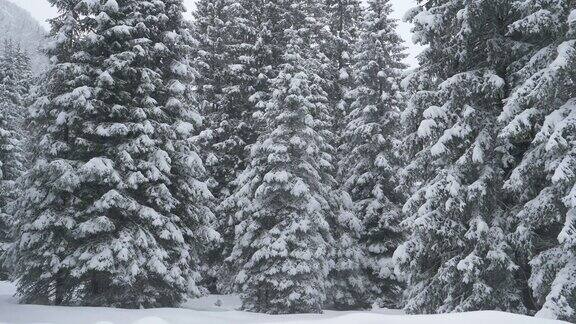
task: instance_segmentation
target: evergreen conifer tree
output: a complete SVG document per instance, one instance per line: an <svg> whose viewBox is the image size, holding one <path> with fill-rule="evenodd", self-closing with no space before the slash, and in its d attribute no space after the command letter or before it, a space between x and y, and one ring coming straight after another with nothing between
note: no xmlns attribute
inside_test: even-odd
<svg viewBox="0 0 576 324"><path fill-rule="evenodd" d="M59 16L51 21L53 42L48 53L55 62L45 79L45 88L38 92L38 97L30 109L31 139L33 155L39 158L21 178L22 196L14 202L14 213L16 220L13 231L14 242L10 245L6 260L14 266L14 277L19 282L18 293L22 302L44 304L61 304L69 302L65 292L74 284L65 277L70 274L70 265L63 261L70 252L71 231L74 223L70 210L72 203L71 187L76 180L69 171L71 167L65 160L50 162L40 158L40 153L48 155L66 148L68 144L59 139L67 139L66 129L51 125L59 111L51 109L48 104L57 98L57 94L71 94L75 88L80 86L77 78L82 72L82 67L71 57L74 50L74 34L78 31L79 17L73 12L80 1L52 1L51 4L56 5L60 12ZM41 179L43 187L34 188ZM79 98L77 93L74 97L70 95L67 99ZM42 133L52 133L46 136Z"/></svg>
<svg viewBox="0 0 576 324"><path fill-rule="evenodd" d="M506 28L514 18L514 11L509 0L464 1L448 0L443 1L420 1L421 5L410 12L407 18L414 23L415 38L418 42L430 46L420 56L420 67L404 83L412 94L407 109L403 112L402 121L407 133L405 140L408 163L402 173L403 186L412 193L404 207L405 223L412 232L407 241L398 248L394 256L399 265L398 274L406 273L408 282L406 310L411 313L442 313L446 312L497 309L523 313L522 292L516 279L518 268L508 238L510 221L506 206L501 199L505 172L502 161L509 158L497 144L498 116L502 109L502 100L508 96L507 68L512 59L514 43L504 37Z"/></svg>
<svg viewBox="0 0 576 324"><path fill-rule="evenodd" d="M261 41L275 41L267 45L274 50L279 63L269 68L280 72L270 82L271 90L265 103L266 110L262 117L269 125L251 150L251 163L237 180L238 190L223 204L234 211L237 220L235 245L229 260L235 263L239 270L236 281L242 294L243 309L271 313L320 312L326 295L326 278L329 268L328 253L331 240L328 219L332 210L331 200L333 177L327 172L333 160L329 153L329 144L318 130L322 128L322 122L316 117L324 111L324 105L327 101L321 85L317 84L319 78L309 68L311 64L310 47L303 45L310 40L306 23L306 1L295 2L282 0L268 2L267 13L268 21L263 28ZM282 26L299 26L300 28L282 28Z"/></svg>
<svg viewBox="0 0 576 324"><path fill-rule="evenodd" d="M530 261L531 271L529 282L539 310L537 316L572 321L576 321L576 303L574 299L576 292L576 231L576 86L576 2L568 0L550 2L534 0L518 0L513 4L521 16L509 26L508 35L521 44L522 56L510 66L514 88L499 119L504 125L499 137L506 141L509 154L514 158L509 162L514 168L504 187L515 198L511 210L517 218L518 226L514 237L517 251Z"/></svg>
<svg viewBox="0 0 576 324"><path fill-rule="evenodd" d="M206 119L201 136L199 138L207 168L212 180L212 189L219 203L224 200L234 191L234 180L245 167L249 151L248 146L254 144L259 133L253 115L257 109L250 99L254 92L260 70L254 56L257 32L257 7L249 1L241 0L226 0L210 1L204 0L197 3L194 15L193 32L196 43L193 65L197 73L195 84L198 89L201 113ZM230 222L230 214L220 209L217 213L217 226L224 239L213 246L207 256L207 276L213 291L220 293L230 293L232 289L231 269L223 260L229 255L233 244L234 224Z"/></svg>
<svg viewBox="0 0 576 324"><path fill-rule="evenodd" d="M219 198L224 199L232 192L232 182L244 168L246 156L245 151L247 146L254 143L257 135L250 122L254 109L249 100L255 80L252 69L254 64L252 55L256 32L254 22L247 19L248 12L245 8L245 1L237 0L225 0L209 1L205 0L197 2L193 30L197 41L194 65L197 75L195 84L198 88L198 93L201 103L201 111L207 120L204 136L209 154L207 158L208 169L216 182L214 191Z"/></svg>
<svg viewBox="0 0 576 324"><path fill-rule="evenodd" d="M8 278L8 263L2 266L3 255L6 250L10 240L10 231L13 220L9 215L9 205L18 195L16 181L23 171L25 160L23 149L23 123L26 99L31 83L30 59L18 44L6 39L0 52L0 280Z"/></svg>
<svg viewBox="0 0 576 324"><path fill-rule="evenodd" d="M321 41L319 34L322 27L323 11L319 1L301 0L293 3L285 1L262 1L241 1L242 6L245 16L240 15L239 24L253 33L245 34L246 42L241 46L250 53L249 57L243 59L250 63L247 67L251 74L250 85L247 89L250 94L248 99L251 106L251 114L244 119L243 123L247 124L254 134L259 135L268 129L268 121L264 114L271 99L273 91L273 82L279 75L289 41L286 31L294 26L298 26L298 33L301 37L302 44L299 48L301 56L306 58L301 62L310 73L315 75L314 82L310 85L316 102L313 114L317 121L317 130L325 138L332 138L331 119L327 98L324 89L326 82L320 75L325 61L319 51L319 45ZM224 201L218 210L219 216L223 219L227 219L227 223L222 226L225 240L223 256L230 256L226 241L234 242L234 228L237 224L234 210L228 202ZM333 177L333 167L331 163L324 174L330 174L330 178L326 179L333 187L335 183ZM234 273L238 271L231 262L227 262L230 272ZM238 189L238 184L236 180L231 187ZM330 146L326 149L334 151ZM248 149L253 144L247 144Z"/></svg>
<svg viewBox="0 0 576 324"><path fill-rule="evenodd" d="M329 82L327 90L331 103L335 118L334 131L338 132L344 128L344 118L349 111L350 99L347 94L353 87L352 69L354 48L359 36L360 23L362 18L362 9L360 0L323 0L326 14L325 21L330 30L324 36L324 42L323 51L329 60L329 65L325 68L326 77Z"/></svg>
<svg viewBox="0 0 576 324"><path fill-rule="evenodd" d="M315 114L319 123L318 130L329 144L325 149L333 158L332 164L323 171L331 176L323 182L332 188L329 200L332 212L329 214L328 221L334 242L330 245L330 271L327 284L327 299L324 307L338 310L361 309L369 307L369 298L366 292L365 279L360 266L364 257L358 241L363 225L353 212L349 195L338 187L338 174L337 161L339 157L338 150L345 118L350 102L346 95L353 86L352 77L352 68L354 45L358 36L358 30L361 17L360 1L304 1L307 13L305 18L309 25L311 43L310 47L318 50L311 55L314 63L309 68L315 72L319 94L323 93L328 100L323 102L316 110Z"/></svg>
<svg viewBox="0 0 576 324"><path fill-rule="evenodd" d="M368 276L363 286L369 287L372 300L378 301L381 306L392 307L400 305L401 286L394 272L392 261L392 254L403 238L401 226L401 194L396 190L397 184L396 174L400 165L399 157L396 152L399 129L400 113L403 102L399 84L402 71L405 67L401 62L404 58L402 41L396 32L397 23L390 17L392 10L389 0L370 0L364 14L360 36L356 46L354 57L353 74L356 86L350 93L350 97L354 99L351 104L351 110L346 119L347 124L342 137L340 172L343 178L342 189L350 194L353 205L352 210L363 223L363 232L359 233L360 242L356 243L362 246L365 259L361 262Z"/></svg>
<svg viewBox="0 0 576 324"><path fill-rule="evenodd" d="M213 216L209 208L211 195L204 180L204 168L194 143L193 136L201 121L189 95L192 72L187 60L192 39L182 15L184 8L181 0L147 1L140 0L74 1L51 0L61 15L52 22L54 41L49 50L53 64L49 72L46 92L35 102L32 116L38 144L36 162L24 178L25 191L17 201L15 217L19 219L16 231L16 240L10 252L15 264L21 299L26 302L127 307L134 308L178 305L186 296L199 296L199 253L204 245L218 236L209 226Z"/></svg>

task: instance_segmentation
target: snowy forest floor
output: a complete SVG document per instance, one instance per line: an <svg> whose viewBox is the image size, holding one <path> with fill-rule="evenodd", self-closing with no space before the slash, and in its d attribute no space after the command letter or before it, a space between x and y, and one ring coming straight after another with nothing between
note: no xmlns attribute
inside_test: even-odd
<svg viewBox="0 0 576 324"><path fill-rule="evenodd" d="M41 306L29 305L19 305L14 297L15 288L13 284L6 282L0 282L0 324L261 324L404 324L559 324L564 322L541 319L499 312L477 312L460 314L417 316L403 315L401 311L393 310L375 310L368 312L339 312L327 311L321 315L269 315L249 313L235 310L241 305L239 299L235 296L217 296L213 295L189 301L179 309L126 310L107 308ZM219 299L222 306L215 305Z"/></svg>

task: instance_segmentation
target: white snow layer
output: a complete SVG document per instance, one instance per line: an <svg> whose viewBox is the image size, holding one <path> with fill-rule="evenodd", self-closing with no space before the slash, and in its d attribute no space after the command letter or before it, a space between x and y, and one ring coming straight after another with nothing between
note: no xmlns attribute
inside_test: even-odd
<svg viewBox="0 0 576 324"><path fill-rule="evenodd" d="M165 308L161 309L137 310L129 310L106 308L41 306L33 305L19 305L14 297L15 288L12 284L5 282L0 282L0 324L560 324L565 322L543 319L492 311L441 315L423 315L413 316L403 315L400 311L379 309L368 312L334 312L328 311L321 315L268 315L243 312L235 310L241 304L236 296L210 296L190 301L178 309Z"/></svg>

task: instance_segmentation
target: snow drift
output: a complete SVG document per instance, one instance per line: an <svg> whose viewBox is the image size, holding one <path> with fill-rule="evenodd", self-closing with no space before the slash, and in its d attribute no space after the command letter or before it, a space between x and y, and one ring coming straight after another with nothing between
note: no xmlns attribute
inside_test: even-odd
<svg viewBox="0 0 576 324"><path fill-rule="evenodd" d="M190 301L179 309L167 309L129 310L105 308L40 306L32 305L18 305L13 295L15 291L14 285L4 282L0 282L0 324L560 324L564 322L491 311L458 314L406 316L395 310L376 310L372 312L327 312L321 315L284 315L276 316L243 312L234 310L239 306L239 300L233 296L210 296ZM216 306L218 300L222 306Z"/></svg>

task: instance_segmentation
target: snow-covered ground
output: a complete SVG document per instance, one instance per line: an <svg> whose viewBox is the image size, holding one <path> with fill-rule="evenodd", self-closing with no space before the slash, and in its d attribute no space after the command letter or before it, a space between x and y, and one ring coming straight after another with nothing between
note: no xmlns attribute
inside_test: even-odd
<svg viewBox="0 0 576 324"><path fill-rule="evenodd" d="M249 313L235 310L239 305L239 300L233 296L211 296L191 301L179 309L127 310L104 308L40 306L24 305L18 305L13 295L15 290L12 284L5 282L0 282L0 324L180 324L294 324L560 324L564 322L540 319L498 312L479 312L459 314L424 316L411 316L403 315L400 311L388 310L377 310L370 312L327 312L321 315L288 315L277 316Z"/></svg>

